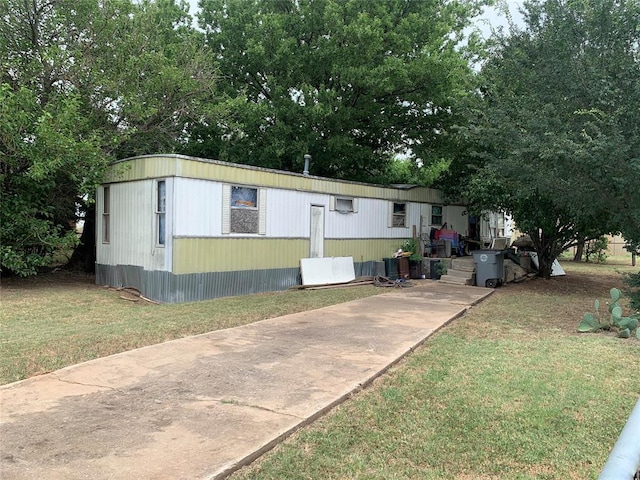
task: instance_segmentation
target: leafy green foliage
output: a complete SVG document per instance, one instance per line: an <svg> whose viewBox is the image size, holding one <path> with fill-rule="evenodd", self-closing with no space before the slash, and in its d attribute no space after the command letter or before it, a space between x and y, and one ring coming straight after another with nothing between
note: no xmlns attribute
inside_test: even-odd
<svg viewBox="0 0 640 480"><path fill-rule="evenodd" d="M436 262L434 266L437 275L439 276L446 275L448 271L446 264L442 262Z"/></svg>
<svg viewBox="0 0 640 480"><path fill-rule="evenodd" d="M379 176L380 183L387 184L408 184L428 186L433 185L436 181L448 168L450 164L450 160L441 159L440 161L435 160L427 165L418 165L416 162L409 159L403 159L395 158L388 163L384 171Z"/></svg>
<svg viewBox="0 0 640 480"><path fill-rule="evenodd" d="M7 84L0 85L0 225L0 263L2 270L22 275L35 274L38 268L47 265L56 251L73 247L78 240L73 229L73 221L76 217L76 197L91 192L106 162L106 158L96 145L95 140L82 121L77 99L72 97L52 100L43 108L36 94L25 86L13 92Z"/></svg>
<svg viewBox="0 0 640 480"><path fill-rule="evenodd" d="M640 255L640 241L635 242L633 241L626 241L624 248L629 252L633 254L634 252L636 255Z"/></svg>
<svg viewBox="0 0 640 480"><path fill-rule="evenodd" d="M512 29L510 35L496 35L494 49L482 72L483 86L477 103L469 106L470 124L460 130L460 140L466 151L451 166L460 183L460 174L471 178L464 192L477 210L502 209L513 215L518 229L530 235L538 253L541 276L549 277L553 260L564 250L587 238L596 238L607 233L620 231L631 239L640 224L640 191L637 187L640 170L637 153L640 149L640 83L639 39L640 4L633 2L535 0L525 3L525 29Z"/></svg>
<svg viewBox="0 0 640 480"><path fill-rule="evenodd" d="M54 251L79 243L71 226L84 209L90 208L96 184L100 182L109 161L122 156L175 151L189 123L210 120L213 108L214 62L204 54L204 35L193 30L186 3L172 0L145 1L117 0L102 2L86 0L31 1L8 0L0 3L0 51L4 52L0 72L0 218L3 227L0 236L2 269L22 275L32 274L48 263ZM88 252L93 253L93 228L81 239ZM92 223L93 215L85 219Z"/></svg>
<svg viewBox="0 0 640 480"><path fill-rule="evenodd" d="M404 252L409 252L414 253L418 251L418 242L416 238L411 238L406 240L402 243L401 248Z"/></svg>
<svg viewBox="0 0 640 480"><path fill-rule="evenodd" d="M229 102L229 118L224 122L205 128L197 127L191 130L193 142L186 146L185 153L197 152L227 160L293 171L302 171L303 154L312 154L311 173L334 178L385 182L399 172L388 168L396 153L412 152L409 160L421 165L442 164L453 155L447 132L458 116L455 104L469 91L471 73L465 53L459 46L463 30L483 2L331 0L270 1L248 0L202 0L200 24L207 32L208 43L216 53L221 70L221 83L231 100L241 91L244 100Z"/></svg>
<svg viewBox="0 0 640 480"><path fill-rule="evenodd" d="M589 240L585 242L585 257L586 263L593 260L597 263L602 263L606 261L608 248L608 238L602 236L595 239Z"/></svg>
<svg viewBox="0 0 640 480"><path fill-rule="evenodd" d="M408 260L415 262L422 261L423 257L420 252L419 244L417 238L411 238L406 240L402 244L401 249L405 252L410 252L411 254Z"/></svg>
<svg viewBox="0 0 640 480"><path fill-rule="evenodd" d="M640 272L632 274L626 274L623 280L625 284L629 289L627 293L630 298L630 306L637 311L640 312Z"/></svg>

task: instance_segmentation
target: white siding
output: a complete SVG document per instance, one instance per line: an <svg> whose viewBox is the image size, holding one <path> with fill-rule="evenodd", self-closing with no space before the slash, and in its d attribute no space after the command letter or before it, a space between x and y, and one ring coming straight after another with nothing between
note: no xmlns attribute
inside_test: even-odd
<svg viewBox="0 0 640 480"><path fill-rule="evenodd" d="M96 214L97 263L105 265L131 265L140 266L148 270L171 270L171 256L173 223L172 219L174 207L172 202L173 192L173 181L169 177L166 181L167 202L166 207L166 244L162 247L157 245L156 230L156 180L148 180L122 183L109 185L110 191L110 243L103 243L102 220L104 186L98 189Z"/></svg>
<svg viewBox="0 0 640 480"><path fill-rule="evenodd" d="M358 200L358 211L354 213L342 214L336 211L330 211L327 215L327 223L326 238L407 238L412 236L412 226L416 224L416 229L419 230L420 212L419 203L407 203L406 222L406 227L388 227L388 221L389 201L385 200L363 198Z"/></svg>
<svg viewBox="0 0 640 480"><path fill-rule="evenodd" d="M175 178L175 196L176 206L175 227L174 236L186 236L197 237L220 236L222 232L222 183L203 180L184 178Z"/></svg>
<svg viewBox="0 0 640 480"><path fill-rule="evenodd" d="M324 206L329 207L329 194L323 194L268 188L267 193L266 220L266 233L267 237L290 238L309 238L311 225L310 212L311 205ZM329 225L328 214L333 212L327 211L325 217L325 225ZM325 238L327 238L327 233L325 229Z"/></svg>
<svg viewBox="0 0 640 480"><path fill-rule="evenodd" d="M364 198L358 199L358 211L354 213L343 213L329 210L330 200L330 195L274 189L268 189L267 216L267 236L272 237L308 238L310 234L310 205L319 205L327 207L325 215L325 239L386 238L409 238L412 234L412 225L419 229L420 213L419 204L408 204L407 213L407 228L391 228L387 226L388 201Z"/></svg>
<svg viewBox="0 0 640 480"><path fill-rule="evenodd" d="M327 194L271 188L267 188L262 200L266 199L266 209L264 220L266 236L273 238L310 238L310 205L325 206L325 239L387 238L411 238L414 224L418 233L420 228L420 203L407 203L407 226L403 228L396 227L390 228L387 223L388 200L364 198L356 198L357 212L343 214L337 211L330 211L331 195ZM222 235L223 217L223 184L215 181L180 178L175 178L175 187L176 214L174 232L175 236L200 237L218 237Z"/></svg>

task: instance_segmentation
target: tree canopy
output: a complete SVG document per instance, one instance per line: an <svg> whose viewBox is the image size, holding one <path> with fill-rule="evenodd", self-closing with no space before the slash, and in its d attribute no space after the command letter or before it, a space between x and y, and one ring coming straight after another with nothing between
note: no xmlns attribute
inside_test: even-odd
<svg viewBox="0 0 640 480"><path fill-rule="evenodd" d="M87 0L22 1L8 0L0 4L0 49L3 53L0 75L0 246L1 269L25 275L50 262L53 252L78 243L72 227L77 215L91 204L95 187L99 183L110 160L137 154L174 151L182 140L187 124L208 119L212 114L215 79L215 64L206 54L203 35L192 28L186 4L167 0L133 2L129 0L98 2ZM92 234L82 238L87 253L94 253Z"/></svg>
<svg viewBox="0 0 640 480"><path fill-rule="evenodd" d="M455 180L477 209L503 209L513 215L519 230L530 235L537 249L543 276L549 276L552 262L562 251L582 240L619 231L630 238L637 234L640 223L640 107L640 4L636 1L614 0L534 0L525 4L525 27L496 37L494 47L481 73L481 87L477 101L469 110L469 124L460 129L460 139L466 150L450 171L458 175ZM463 173L469 181L460 182Z"/></svg>
<svg viewBox="0 0 640 480"><path fill-rule="evenodd" d="M640 5L637 0L532 0L524 4L525 27L494 36L479 76L469 65L477 46L466 30L485 2L472 0L201 0L200 31L194 27L185 0L50 0L6 0L0 8L0 100L0 261L2 269L28 275L49 262L54 251L78 243L71 224L81 210L91 208L93 194L110 160L141 154L176 152L300 172L304 154L312 154L311 174L362 181L430 183L444 171L442 183L453 194L466 196L475 210L502 209L513 215L519 229L531 235L539 254L542 275L549 275L551 262L562 250L584 239L620 231L632 245L640 245L640 37ZM93 253L93 229L80 240L85 253Z"/></svg>
<svg viewBox="0 0 640 480"><path fill-rule="evenodd" d="M186 150L226 160L301 172L304 153L313 155L312 173L333 178L373 181L381 177L388 163L396 153L402 152L426 165L448 159L451 154L446 133L456 118L455 103L469 91L471 69L460 43L464 29L478 11L480 3L463 1L359 0L201 0L201 24L219 63L223 87L232 101L229 107L230 121L209 128L192 130L192 141Z"/></svg>

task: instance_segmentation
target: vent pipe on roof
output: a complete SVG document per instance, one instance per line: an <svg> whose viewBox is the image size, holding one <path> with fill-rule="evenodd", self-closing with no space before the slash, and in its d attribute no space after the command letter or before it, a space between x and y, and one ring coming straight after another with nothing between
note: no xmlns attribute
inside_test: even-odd
<svg viewBox="0 0 640 480"><path fill-rule="evenodd" d="M304 157L304 161L305 159L303 174L304 176L308 176L309 174L309 168L311 159L311 155L309 154L305 154Z"/></svg>

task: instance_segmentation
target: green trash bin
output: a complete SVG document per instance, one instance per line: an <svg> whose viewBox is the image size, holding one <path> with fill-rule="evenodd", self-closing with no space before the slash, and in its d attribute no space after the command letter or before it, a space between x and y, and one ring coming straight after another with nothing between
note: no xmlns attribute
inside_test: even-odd
<svg viewBox="0 0 640 480"><path fill-rule="evenodd" d="M395 280L399 278L398 271L398 258L383 258L384 263L385 267L385 273L386 277L390 280Z"/></svg>
<svg viewBox="0 0 640 480"><path fill-rule="evenodd" d="M483 287L494 288L503 284L504 270L504 250L493 250L485 249L473 251L473 256L476 269L476 285Z"/></svg>

